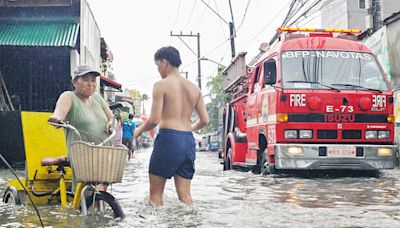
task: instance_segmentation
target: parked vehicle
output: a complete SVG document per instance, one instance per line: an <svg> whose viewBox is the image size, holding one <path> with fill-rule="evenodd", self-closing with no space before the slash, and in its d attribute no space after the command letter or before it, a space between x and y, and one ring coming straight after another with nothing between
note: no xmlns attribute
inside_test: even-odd
<svg viewBox="0 0 400 228"><path fill-rule="evenodd" d="M376 58L365 45L353 39L353 34L361 31L351 30L332 30L293 28L279 28L279 37L268 50L263 50L254 62L246 66L245 57L246 53L240 53L224 71L224 91L231 94L232 100L225 105L223 117L224 124L223 135L224 140L223 161L224 170L229 170L238 166L249 167L261 174L274 173L281 170L338 169L361 170L393 169L395 159L393 101L393 96L390 85Z"/></svg>

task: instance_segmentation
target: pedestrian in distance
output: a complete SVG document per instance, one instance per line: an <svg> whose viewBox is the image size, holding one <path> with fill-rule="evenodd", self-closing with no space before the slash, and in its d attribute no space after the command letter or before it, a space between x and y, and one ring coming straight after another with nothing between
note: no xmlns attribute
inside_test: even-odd
<svg viewBox="0 0 400 228"><path fill-rule="evenodd" d="M129 114L128 119L124 121L122 125L123 133L122 138L122 142L128 149L128 159L129 161L134 151L133 142L133 137L136 126L135 122L133 120L133 114Z"/></svg>
<svg viewBox="0 0 400 228"><path fill-rule="evenodd" d="M201 91L198 87L188 80L181 76L179 69L181 62L180 55L177 49L170 46L159 48L154 56L155 63L162 79L154 84L153 89L151 114L144 124L137 128L134 134L137 139L143 132L148 131L159 125L160 130L155 140L154 147L150 160L149 169L149 173L150 193L149 200L152 205L158 206L163 204L163 196L166 180L174 177L175 186L179 200L186 204L192 204L192 199L190 191L191 183L195 170L196 147L194 138L192 132L200 129L208 124L208 116ZM199 118L193 125L190 120L193 110L195 110Z"/></svg>
<svg viewBox="0 0 400 228"><path fill-rule="evenodd" d="M62 93L57 100L55 109L48 119L49 122L57 123L61 121L67 121L72 125L82 132L81 137L82 141L98 144L108 138L112 126L113 114L107 103L99 94L95 93L97 85L96 77L100 76L99 72L91 67L82 65L76 68L73 73L72 83L74 87L74 91L67 91ZM77 137L72 130L68 129L66 135L68 152L74 141L78 141ZM96 187L100 190L106 191L107 186L104 185ZM73 192L77 184L76 183L75 176L73 173Z"/></svg>
<svg viewBox="0 0 400 228"><path fill-rule="evenodd" d="M122 140L122 120L120 115L119 114L116 118L116 123L115 130L116 128L116 133L114 137L114 144L116 147L121 146L123 145Z"/></svg>

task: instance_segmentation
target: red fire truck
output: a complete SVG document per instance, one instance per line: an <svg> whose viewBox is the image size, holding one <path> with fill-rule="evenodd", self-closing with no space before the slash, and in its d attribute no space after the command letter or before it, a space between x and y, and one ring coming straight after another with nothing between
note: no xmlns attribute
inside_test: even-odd
<svg viewBox="0 0 400 228"><path fill-rule="evenodd" d="M278 28L279 38L269 47L260 48L260 53L247 66L245 60L246 53L240 53L224 71L223 90L231 95L231 101L225 106L223 114L224 130L223 136L225 144L223 152L224 171L240 166L249 167L261 174L274 173L281 170L332 169L369 170L389 169L394 168L396 156L396 148L394 141L393 97L391 87L371 50L353 38L358 30L296 28Z"/></svg>

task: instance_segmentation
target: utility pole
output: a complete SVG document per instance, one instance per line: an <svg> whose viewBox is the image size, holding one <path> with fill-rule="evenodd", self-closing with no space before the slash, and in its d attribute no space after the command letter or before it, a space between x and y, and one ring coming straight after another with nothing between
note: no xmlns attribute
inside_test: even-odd
<svg viewBox="0 0 400 228"><path fill-rule="evenodd" d="M201 90L201 71L200 48L200 35L199 33L195 34L189 33L191 34L182 34L182 32L179 34L173 34L171 30L170 35L171 36L175 36L179 38L191 51L195 54L191 48L185 43L181 37L197 37L197 53L198 71L198 85Z"/></svg>
<svg viewBox="0 0 400 228"><path fill-rule="evenodd" d="M231 0L229 0L229 4L230 8L232 22L229 22L230 39L231 47L231 55L233 59L236 55L235 48L234 38L236 37L236 31L234 23L234 18L232 8Z"/></svg>
<svg viewBox="0 0 400 228"><path fill-rule="evenodd" d="M185 74L185 78L188 79L188 71L180 71L180 73Z"/></svg>
<svg viewBox="0 0 400 228"><path fill-rule="evenodd" d="M373 22L373 30L376 31L382 26L382 14L381 1L379 0L372 0L371 3L370 13L372 14Z"/></svg>

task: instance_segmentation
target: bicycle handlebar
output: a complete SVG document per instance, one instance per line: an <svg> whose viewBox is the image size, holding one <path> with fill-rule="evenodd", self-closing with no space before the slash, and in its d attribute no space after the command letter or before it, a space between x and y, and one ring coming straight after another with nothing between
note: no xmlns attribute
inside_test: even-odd
<svg viewBox="0 0 400 228"><path fill-rule="evenodd" d="M72 125L66 122L61 121L56 123L54 122L48 122L49 124L57 127L61 127L73 130L73 131L78 137L80 142L81 140L82 142L81 134L80 136L79 130ZM114 128L113 127L111 133L109 137L99 144L96 145L98 146L102 146L106 143L108 142L115 136L116 132Z"/></svg>

